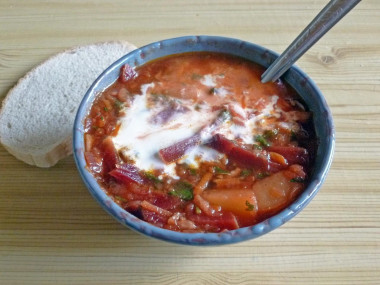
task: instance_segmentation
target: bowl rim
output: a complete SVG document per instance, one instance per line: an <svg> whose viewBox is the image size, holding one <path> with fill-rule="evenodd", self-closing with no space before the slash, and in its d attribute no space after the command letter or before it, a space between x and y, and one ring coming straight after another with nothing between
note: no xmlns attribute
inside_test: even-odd
<svg viewBox="0 0 380 285"><path fill-rule="evenodd" d="M319 158L319 165L313 174L307 187L294 202L277 214L255 225L219 233L182 233L160 228L137 218L122 208L105 193L95 179L87 169L84 157L83 131L83 119L97 94L118 79L116 78L106 86L100 84L108 77L112 77L112 73L118 74L120 67L128 61L134 60L131 64L135 66L151 61L148 56L165 51L166 47L189 45L193 48L200 47L204 44L212 45L219 50L218 44L224 44L256 54L261 54L262 62L258 63L266 68L278 57L277 53L256 44L238 39L226 37L201 35L203 36L186 36L167 39L154 42L137 49L125 55L113 63L100 74L87 91L80 104L75 118L73 132L73 150L75 162L81 177L89 192L102 208L118 221L131 229L147 236L162 240L179 244L194 245L218 245L235 243L259 237L277 228L287 222L300 212L312 199L317 193L325 180L333 159L335 144L335 130L331 112L322 93L314 82L298 67L294 65L283 76L287 82L287 77L291 79L290 75L308 85L310 92L314 92L317 101L325 119L326 137L319 138L319 147L323 142L323 156ZM182 53L181 52L171 52L167 54ZM241 56L241 52L234 54ZM253 61L245 56L241 57ZM158 58L162 56L154 56Z"/></svg>

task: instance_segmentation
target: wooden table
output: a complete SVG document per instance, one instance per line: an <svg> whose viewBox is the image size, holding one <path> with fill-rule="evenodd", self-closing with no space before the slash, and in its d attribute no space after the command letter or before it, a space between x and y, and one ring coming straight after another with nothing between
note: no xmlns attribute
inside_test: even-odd
<svg viewBox="0 0 380 285"><path fill-rule="evenodd" d="M73 158L69 157L51 169L41 169L23 164L0 147L0 284L284 284L380 284L380 26L380 1L368 0L361 3L296 63L312 77L323 92L331 108L335 120L337 141L335 159L325 184L310 205L286 225L260 238L234 245L217 247L193 247L174 245L144 237L123 227L106 214L90 196L77 173ZM280 53L310 21L328 0L304 1L289 0L283 1L168 1L21 1L1 0L0 5L0 99L29 70L50 56L72 46L107 40L125 39L139 46L161 39L192 34L207 34L234 37L257 43Z"/></svg>

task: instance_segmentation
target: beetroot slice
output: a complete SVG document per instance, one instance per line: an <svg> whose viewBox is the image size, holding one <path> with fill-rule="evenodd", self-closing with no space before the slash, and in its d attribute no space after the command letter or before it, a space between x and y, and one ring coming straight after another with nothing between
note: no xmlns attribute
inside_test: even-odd
<svg viewBox="0 0 380 285"><path fill-rule="evenodd" d="M120 159L111 137L108 137L103 140L102 145L102 149L104 153L103 164L105 173L109 172L109 171L113 170L120 161Z"/></svg>
<svg viewBox="0 0 380 285"><path fill-rule="evenodd" d="M211 217L204 214L195 214L188 216L188 219L199 225L206 225L213 228L218 228L220 231L225 230L231 230L238 229L239 225L237 220L235 216L231 212L227 212L219 216L213 216Z"/></svg>
<svg viewBox="0 0 380 285"><path fill-rule="evenodd" d="M159 155L163 162L167 164L168 164L177 160L183 156L186 152L188 150L192 148L201 143L201 138L200 134L195 134L195 135L176 143L168 147L164 148L159 151Z"/></svg>
<svg viewBox="0 0 380 285"><path fill-rule="evenodd" d="M130 65L126 64L122 66L120 71L120 75L119 77L120 81L124 83L127 82L132 79L136 77L137 75L136 71L130 66Z"/></svg>
<svg viewBox="0 0 380 285"><path fill-rule="evenodd" d="M125 163L124 164L118 165L113 170L109 172L109 176L110 175L120 181L127 184L132 183L136 183L141 185L145 183L145 181L144 177L140 175L140 170L135 166L131 164Z"/></svg>
<svg viewBox="0 0 380 285"><path fill-rule="evenodd" d="M212 139L208 145L209 146L222 153L226 154L228 158L237 163L245 167L250 167L266 171L272 172L276 172L285 167L270 160L269 154L265 151L261 151L257 150L253 151L246 149L240 146L229 140L220 134L216 134Z"/></svg>

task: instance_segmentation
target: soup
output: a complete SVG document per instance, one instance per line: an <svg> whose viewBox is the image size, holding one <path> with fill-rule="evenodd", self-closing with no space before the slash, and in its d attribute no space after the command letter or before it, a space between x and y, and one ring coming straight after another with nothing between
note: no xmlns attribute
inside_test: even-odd
<svg viewBox="0 0 380 285"><path fill-rule="evenodd" d="M121 68L118 80L97 96L85 120L85 157L88 168L108 195L124 209L139 218L158 227L181 232L219 232L253 225L277 213L292 203L305 188L311 171L315 142L311 116L295 92L282 81L263 84L259 81L264 68L242 58L219 53L201 52L192 52L157 59L135 69L126 64Z"/></svg>

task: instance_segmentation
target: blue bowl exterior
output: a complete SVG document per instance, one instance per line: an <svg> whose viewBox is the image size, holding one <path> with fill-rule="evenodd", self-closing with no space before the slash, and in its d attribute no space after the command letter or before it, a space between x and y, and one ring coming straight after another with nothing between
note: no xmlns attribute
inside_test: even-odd
<svg viewBox="0 0 380 285"><path fill-rule="evenodd" d="M275 229L288 221L302 210L316 194L324 181L332 161L335 142L334 128L331 113L321 92L309 77L297 67L293 66L283 77L301 96L313 113L314 125L319 143L313 173L308 186L300 196L288 207L276 215L256 225L220 233L182 233L158 228L135 217L123 209L108 197L88 170L84 157L84 127L83 121L88 112L95 97L118 78L120 67L126 63L134 67L139 66L154 59L168 55L178 53L197 51L207 51L228 53L242 57L267 67L279 56L271 51L254 44L236 39L213 36L186 36L153 43L138 49L122 57L103 72L88 90L79 107L74 125L74 155L77 167L84 182L92 195L107 212L122 224L144 235L162 240L181 244L194 245L219 245L240 242L258 237Z"/></svg>

